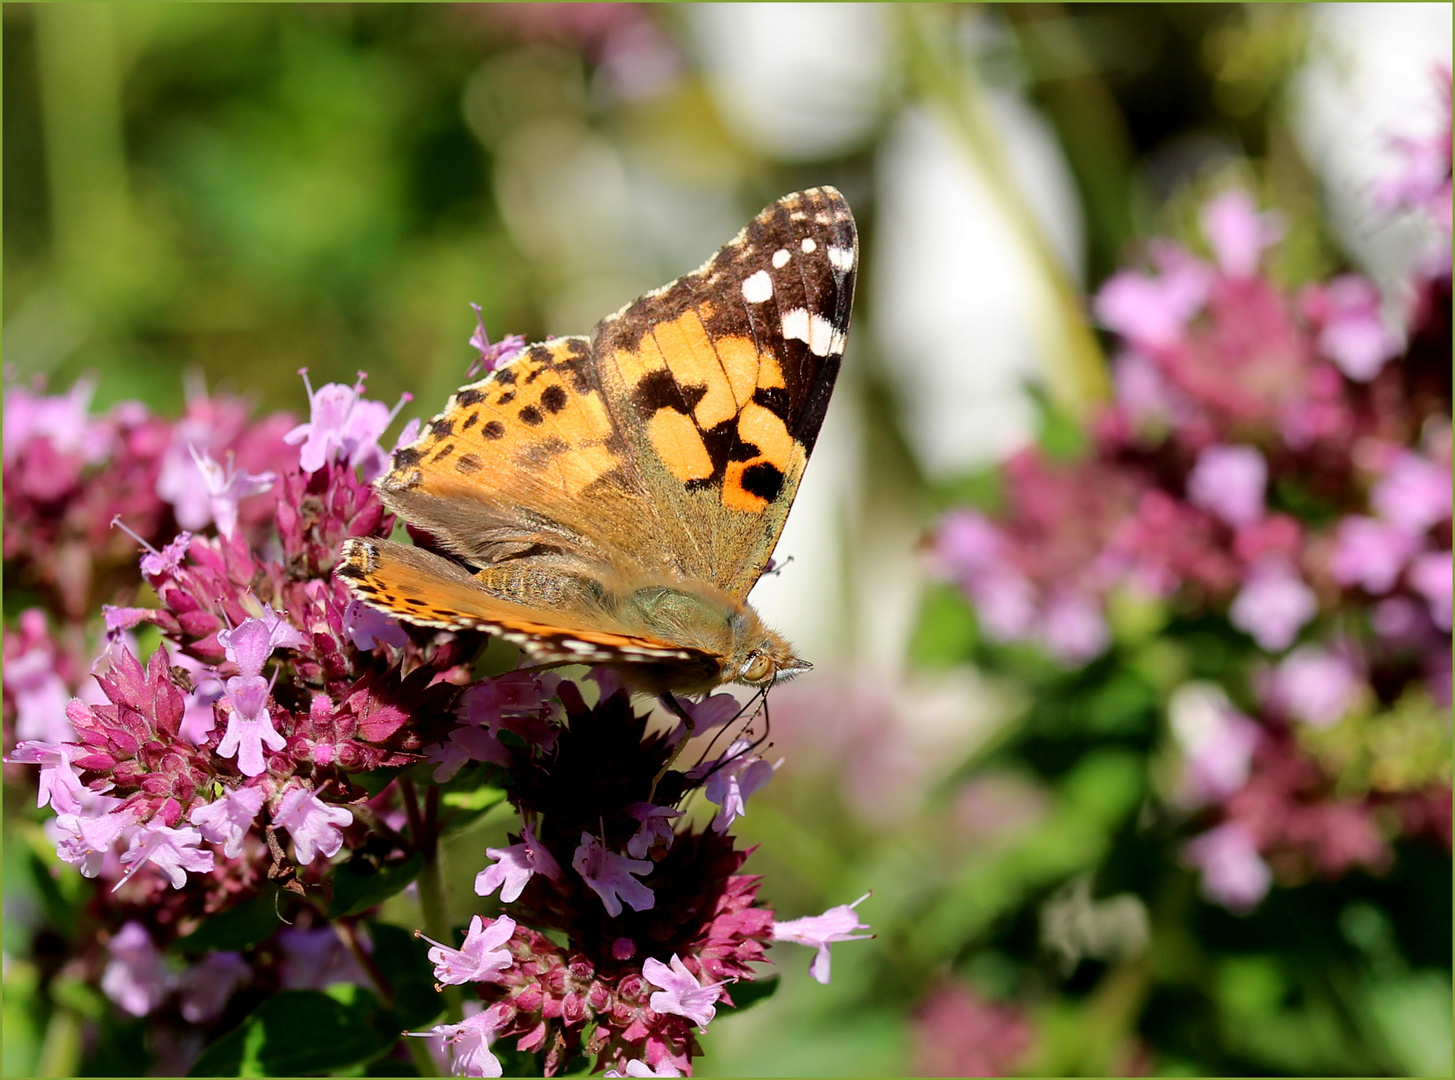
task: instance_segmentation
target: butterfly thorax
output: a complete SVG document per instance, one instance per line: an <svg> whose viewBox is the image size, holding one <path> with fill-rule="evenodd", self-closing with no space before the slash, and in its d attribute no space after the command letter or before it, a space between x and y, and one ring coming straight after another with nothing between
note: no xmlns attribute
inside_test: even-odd
<svg viewBox="0 0 1455 1080"><path fill-rule="evenodd" d="M658 672L651 664L635 664L622 668L624 679L635 688L650 692L702 693L728 682L764 687L810 665L795 656L792 647L781 635L766 626L751 606L707 582L680 581L635 583L616 597L614 615L619 624L636 632L677 642L722 658L717 672L702 671L699 681L685 684L681 665L671 665Z"/></svg>

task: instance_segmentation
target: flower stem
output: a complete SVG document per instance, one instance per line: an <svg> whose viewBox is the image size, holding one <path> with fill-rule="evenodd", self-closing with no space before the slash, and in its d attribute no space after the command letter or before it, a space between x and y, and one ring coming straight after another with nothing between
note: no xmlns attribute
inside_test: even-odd
<svg viewBox="0 0 1455 1080"><path fill-rule="evenodd" d="M425 813L421 814L416 790L412 780L406 777L399 780L416 849L424 855L424 865L416 881L426 936L449 945L451 933L441 865L437 831L439 790L432 787L427 791ZM459 986L450 985L443 987L447 1023L459 1023L463 1018L461 991Z"/></svg>
<svg viewBox="0 0 1455 1080"><path fill-rule="evenodd" d="M1001 143L985 107L982 90L971 65L956 53L957 29L947 21L961 16L948 5L918 3L899 6L910 74L921 98L945 120L990 188L1005 219L1016 232L1035 269L1049 317L1041 323L1047 365L1046 378L1054 400L1074 417L1084 416L1091 406L1110 393L1105 361L1099 344L1087 323L1078 288L1051 247L1005 157Z"/></svg>
<svg viewBox="0 0 1455 1080"><path fill-rule="evenodd" d="M76 1075L81 1060L81 1022L77 1012L64 1006L57 1005L48 1023L36 1068L36 1075L40 1077L64 1077Z"/></svg>

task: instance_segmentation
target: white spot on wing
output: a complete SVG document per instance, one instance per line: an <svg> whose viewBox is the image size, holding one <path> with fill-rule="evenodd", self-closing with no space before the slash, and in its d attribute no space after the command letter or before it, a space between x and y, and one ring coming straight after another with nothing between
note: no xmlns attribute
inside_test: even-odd
<svg viewBox="0 0 1455 1080"><path fill-rule="evenodd" d="M801 243L801 249L805 254L810 254L817 249L817 243L811 238L805 237Z"/></svg>
<svg viewBox="0 0 1455 1080"><path fill-rule="evenodd" d="M772 265L776 268L781 268L786 265L790 258L790 253L785 249L778 249L772 257Z"/></svg>
<svg viewBox="0 0 1455 1080"><path fill-rule="evenodd" d="M836 330L828 320L817 314L810 314L805 308L795 308L784 313L781 321L783 338L804 341L815 356L823 357L832 352L843 352L844 335Z"/></svg>
<svg viewBox="0 0 1455 1080"><path fill-rule="evenodd" d="M747 302L755 304L763 303L773 296L773 286L771 278L767 271L761 269L744 280L741 287L743 296Z"/></svg>
<svg viewBox="0 0 1455 1080"><path fill-rule="evenodd" d="M841 271L847 271L853 268L855 263L855 256L852 249L833 246L829 246L827 250L829 261L834 268Z"/></svg>

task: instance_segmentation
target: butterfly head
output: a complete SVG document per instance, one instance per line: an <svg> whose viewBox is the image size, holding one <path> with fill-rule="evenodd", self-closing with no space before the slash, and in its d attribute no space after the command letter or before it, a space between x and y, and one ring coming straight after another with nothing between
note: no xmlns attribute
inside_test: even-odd
<svg viewBox="0 0 1455 1080"><path fill-rule="evenodd" d="M795 656L792 646L777 632L761 626L761 637L732 658L725 667L724 680L756 687L767 687L811 668L811 664Z"/></svg>

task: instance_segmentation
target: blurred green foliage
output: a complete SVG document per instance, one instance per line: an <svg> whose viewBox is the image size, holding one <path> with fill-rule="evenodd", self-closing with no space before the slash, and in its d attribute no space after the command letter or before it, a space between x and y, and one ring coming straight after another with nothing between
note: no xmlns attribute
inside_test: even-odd
<svg viewBox="0 0 1455 1080"><path fill-rule="evenodd" d="M86 370L102 373L98 403L133 397L175 411L188 369L275 408L300 409L299 366L320 382L369 371L371 396L390 401L408 390L426 411L456 386L470 358L473 300L493 335L584 332L562 313L603 312L692 265L723 236L673 238L602 258L602 237L559 235L577 191L559 171L593 153L680 192L733 226L766 199L807 184L833 183L850 194L868 248L875 236L873 141L821 162L780 161L736 137L718 114L675 9L642 12L680 46L681 77L637 100L609 90L592 34L503 5L6 4L4 8L4 242L6 361L19 379L43 373L59 388ZM830 985L809 981L806 955L778 949L782 988L766 1005L721 1016L704 1040L703 1075L870 1075L915 1067L913 1011L936 978L952 977L1027 1006L1038 1036L1024 1071L1043 1075L1450 1074L1450 873L1448 859L1411 847L1389 875L1276 890L1253 917L1238 917L1202 902L1152 795L1164 696L1182 678L1221 671L1229 642L1194 624L1160 635L1169 614L1129 602L1115 612L1117 648L1090 667L1067 675L1039 656L987 646L959 595L937 588L926 594L908 653L920 673L977 665L1005 692L1006 714L971 755L928 791L913 818L881 828L852 811L839 777L783 770L741 823L768 896L785 919L875 892L859 912L878 940L835 947ZM1247 175L1289 218L1281 276L1304 281L1338 264L1282 112L1283 90L1304 53L1306 16L1296 5L1044 5L909 12L912 29L986 18L1000 34L981 57L983 79L1012 71L1053 126L1076 182L1086 223L1088 281L1108 275L1138 235L1189 226L1201 188L1231 170ZM53 980L44 949L6 933L5 1074L65 1075L77 1016L103 1023L87 1073L135 1073L143 1059L144 1024L120 1022L84 983ZM863 332L856 339L872 453L866 484L893 473L900 497L922 510L996 498L991 472L931 490L915 475ZM77 881L47 872L53 856L38 827L23 821L6 833L6 903L43 909L62 937ZM445 884L453 922L463 924L479 902L468 885L485 845L503 843L510 817L493 797L453 802L462 826L448 842L458 873ZM250 1025L310 1023L355 1039L382 1031L378 1002L311 996L260 1008ZM1048 906L1106 919L1134 896L1146 926L1049 950L1041 927ZM1385 723L1387 753L1360 766L1369 783L1420 753L1407 749L1449 718L1414 700ZM907 46L888 96L896 107L937 90ZM1074 453L1077 429L1048 405L1047 449ZM968 823L955 801L986 778L994 812ZM1315 753L1348 756L1339 728L1325 732ZM414 901L395 895L383 912L407 926ZM249 1033L241 1028L212 1058L245 1053ZM874 320L872 277L863 283L859 326ZM323 1060L284 1062L284 1071L330 1068Z"/></svg>

